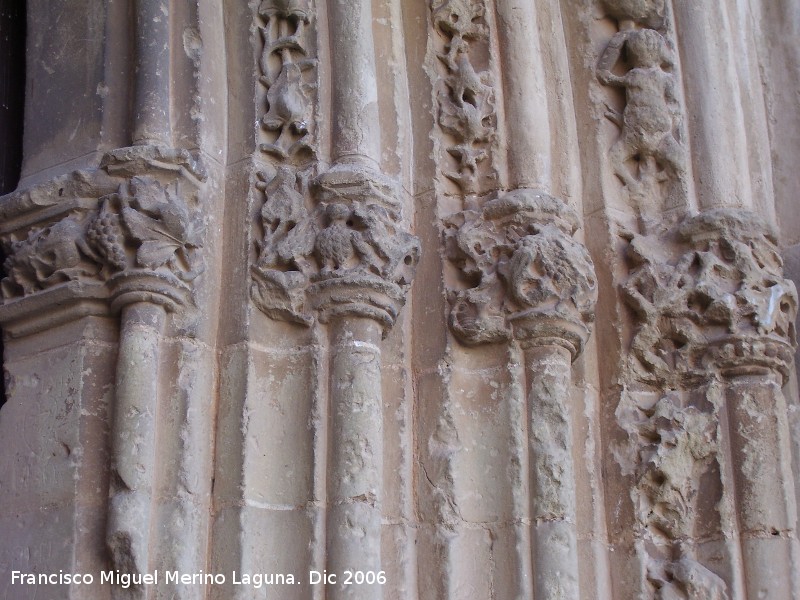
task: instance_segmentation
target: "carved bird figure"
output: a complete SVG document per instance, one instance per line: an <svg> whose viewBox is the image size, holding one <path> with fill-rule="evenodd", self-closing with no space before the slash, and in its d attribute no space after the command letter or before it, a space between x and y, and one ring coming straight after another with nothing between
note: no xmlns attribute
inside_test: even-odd
<svg viewBox="0 0 800 600"><path fill-rule="evenodd" d="M353 212L346 204L334 203L326 206L325 213L329 223L324 229L317 234L315 249L323 273L342 269L356 257L355 238L358 234L350 228L347 222Z"/></svg>

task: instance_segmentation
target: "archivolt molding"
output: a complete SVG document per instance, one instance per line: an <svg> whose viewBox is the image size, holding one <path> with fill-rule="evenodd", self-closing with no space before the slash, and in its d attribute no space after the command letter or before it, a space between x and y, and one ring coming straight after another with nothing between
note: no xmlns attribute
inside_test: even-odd
<svg viewBox="0 0 800 600"><path fill-rule="evenodd" d="M137 299L162 304L170 311L192 303L192 282L203 269L200 252L203 223L199 203L199 193L205 174L189 153L155 146L139 146L112 151L103 158L100 169L74 172L28 190L15 193L4 200L10 226L3 236L6 275L1 284L4 302L1 312L4 321L25 312L26 299L59 288L69 288L79 296L83 294L99 299L111 298L112 310Z"/></svg>
<svg viewBox="0 0 800 600"><path fill-rule="evenodd" d="M483 0L434 0L431 7L437 58L440 66L436 89L438 108L437 122L444 135L442 143L448 156L442 158L442 174L457 185L463 195L477 195L496 187L497 174L492 163L491 151L496 134L497 119L492 76L489 70L477 66L474 54L485 53L489 44L489 30L486 18L486 7Z"/></svg>
<svg viewBox="0 0 800 600"><path fill-rule="evenodd" d="M603 86L620 89L625 94L621 108L616 108L606 101L606 117L619 128L619 135L609 150L613 171L625 188L635 208L644 216L649 212L656 213L665 206L685 206L687 201L686 185L687 153L682 141L683 111L679 92L680 86L665 0L600 0L600 7L608 17L616 21L619 31L610 38L598 61L596 75Z"/></svg>
<svg viewBox="0 0 800 600"><path fill-rule="evenodd" d="M585 247L572 237L578 226L578 216L561 201L540 191L518 189L485 203L481 211L467 210L450 217L446 223L447 254L472 286L452 295L451 327L456 336L466 344L492 343L515 338L527 343L554 344L566 347L574 359L581 351L589 335L597 293L597 284L592 261Z"/></svg>
<svg viewBox="0 0 800 600"><path fill-rule="evenodd" d="M259 25L264 45L259 63L261 73L260 82L266 89L266 111L261 118L261 127L268 139L259 145L260 150L280 161L294 164L307 162L316 156L315 119L316 93L318 85L317 61L313 54L315 43L314 16L310 0L262 0L258 10L258 15L263 25Z"/></svg>

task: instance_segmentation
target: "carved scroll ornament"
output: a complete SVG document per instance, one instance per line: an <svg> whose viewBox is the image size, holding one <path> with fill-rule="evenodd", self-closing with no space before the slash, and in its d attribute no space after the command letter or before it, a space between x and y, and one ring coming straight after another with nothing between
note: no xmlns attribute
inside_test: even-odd
<svg viewBox="0 0 800 600"><path fill-rule="evenodd" d="M574 358L581 350L588 336L597 294L597 287L593 263L585 247L572 237L577 227L577 215L562 202L542 192L520 188L486 203L481 211L465 211L452 216L445 225L449 257L460 269L464 279L472 285L468 289L453 293L450 325L458 338L466 344L494 343L512 338L566 346Z"/></svg>
<svg viewBox="0 0 800 600"><path fill-rule="evenodd" d="M262 0L258 11L265 25L260 27L264 45L260 61L261 76L260 80L267 90L266 99L267 111L261 119L261 125L269 137L269 141L261 144L260 149L282 161L294 162L307 160L313 156L314 96L317 85L316 74L317 60L309 55L312 44L311 35L307 29L312 17L308 0Z"/></svg>
<svg viewBox="0 0 800 600"><path fill-rule="evenodd" d="M259 175L266 198L261 214L263 233L258 259L253 269L252 297L257 306L269 316L308 325L314 321L314 312L323 323L337 315L351 314L373 318L390 328L403 304L419 258L420 242L405 230L392 182L368 167L348 167L329 171L305 186L288 168L279 168L276 175L268 181L264 174ZM306 206L306 194L312 194L317 204L310 211Z"/></svg>
<svg viewBox="0 0 800 600"><path fill-rule="evenodd" d="M438 93L439 113L437 122L450 139L446 143L446 151L455 162L455 170L447 169L442 173L458 185L462 193L475 194L481 192L481 178L489 176L480 165L489 158L490 147L495 135L496 117L491 76L488 70L476 71L470 52L473 45L488 41L488 29L485 22L485 8L482 2L475 0L446 0L434 4L432 11L433 22L442 42L437 56L444 69Z"/></svg>

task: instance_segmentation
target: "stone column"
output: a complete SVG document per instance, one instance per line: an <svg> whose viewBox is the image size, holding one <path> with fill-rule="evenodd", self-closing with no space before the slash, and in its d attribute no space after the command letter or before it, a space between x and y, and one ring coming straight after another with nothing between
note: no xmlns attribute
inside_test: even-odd
<svg viewBox="0 0 800 600"><path fill-rule="evenodd" d="M135 0L135 62L134 128L133 139L135 144L160 144L168 146L172 144L170 113L171 94L170 89L170 53L171 47L170 0Z"/></svg>
<svg viewBox="0 0 800 600"><path fill-rule="evenodd" d="M331 395L330 463L328 471L327 571L339 575L338 584L330 590L331 597L367 599L384 597L380 584L341 587L345 571L381 572L381 508L383 481L383 427L381 381L380 324L368 318L350 317L338 319L332 324L330 385Z"/></svg>
<svg viewBox="0 0 800 600"><path fill-rule="evenodd" d="M372 12L371 3L365 0L330 0L328 4L329 18L329 36L332 41L331 66L331 111L333 115L331 136L332 140L331 157L334 161L367 160L376 166L380 163L381 141L378 113L378 99L374 52Z"/></svg>
<svg viewBox="0 0 800 600"><path fill-rule="evenodd" d="M383 597L383 587L378 582L344 586L344 571L381 572L381 501L383 486L383 442L380 341L393 325L406 296L419 255L419 242L404 229L397 184L376 170L380 160L380 138L374 58L371 4L367 1L330 0L329 5L329 35L337 43L331 59L331 101L334 114L331 135L332 167L302 188L284 167L265 187L264 244L254 271L253 301L270 316L308 325L316 321L330 325L330 407L329 411L326 539L328 572L337 574L339 580L327 590L328 597L371 600ZM315 206L310 212L306 207L306 198L312 199Z"/></svg>
<svg viewBox="0 0 800 600"><path fill-rule="evenodd" d="M749 144L736 66L738 58L734 48L734 31L731 27L726 1L711 9L680 2L674 2L677 38L681 51L681 59L686 66L684 74L688 114L693 116L688 125L699 205L703 208L725 205L744 207L753 207L753 201L748 154Z"/></svg>
<svg viewBox="0 0 800 600"><path fill-rule="evenodd" d="M705 264L719 263L715 269L702 269L701 280L707 294L716 302L725 302L730 307L726 312L707 321L705 361L718 370L724 386L733 477L746 593L748 598L764 597L789 600L795 597L797 576L792 570L800 555L797 537L797 511L787 406L781 388L788 381L797 345L796 336L797 295L794 284L783 276L783 264L776 245L776 235L761 219L746 211L716 209L687 220L682 226L682 235L692 243Z"/></svg>
<svg viewBox="0 0 800 600"><path fill-rule="evenodd" d="M105 157L104 168L109 172L128 176L117 193L101 198L101 210L89 226L87 236L107 270L112 310L121 310L120 342L116 379L116 396L113 411L109 512L106 538L115 570L136 575L149 572L153 538L150 523L154 505L153 493L158 467L156 463L161 390L158 378L159 364L163 359L160 344L165 328L167 314L192 304L190 283L199 273L194 262L194 251L199 245L199 216L191 205L203 175L187 153L143 145L116 150ZM144 587L135 586L128 590L113 588L118 597L145 597Z"/></svg>
<svg viewBox="0 0 800 600"><path fill-rule="evenodd" d="M114 567L126 573L147 573L150 550L150 519L156 468L156 425L158 421L159 373L160 354L159 345L166 318L163 306L146 302L135 302L125 306L121 313L121 326L113 413L111 449L112 460L107 541Z"/></svg>
<svg viewBox="0 0 800 600"><path fill-rule="evenodd" d="M628 251L635 268L621 291L634 311L638 328L633 338L626 379L628 388L617 410L618 423L631 434L635 508L641 529L637 534L644 563L642 589L714 596L791 598L793 567L797 551L796 512L786 407L779 383L787 380L796 344L794 324L798 304L794 285L783 277L781 260L771 230L756 216L744 210L714 209L684 219L657 239L635 235ZM698 526L723 539L698 541ZM654 405L642 383L652 385L659 398ZM702 509L702 499L717 496L719 501Z"/></svg>
<svg viewBox="0 0 800 600"><path fill-rule="evenodd" d="M480 278L477 286L457 294L451 314L451 325L456 336L466 344L489 343L513 339L518 340L524 351L527 384L530 467L530 502L533 590L536 598L579 598L578 560L576 544L576 506L570 406L571 363L582 350L587 339L597 292L593 264L585 248L572 237L577 227L577 215L562 202L544 193L520 188L486 204L480 214L470 211L458 216L464 222L450 230L451 260L463 265L462 270Z"/></svg>

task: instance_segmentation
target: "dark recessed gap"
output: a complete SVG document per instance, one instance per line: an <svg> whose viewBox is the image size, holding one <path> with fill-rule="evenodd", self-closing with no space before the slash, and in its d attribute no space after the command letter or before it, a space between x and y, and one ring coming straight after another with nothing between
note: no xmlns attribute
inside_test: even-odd
<svg viewBox="0 0 800 600"><path fill-rule="evenodd" d="M0 79L0 197L15 190L19 182L22 163L23 121L25 82L26 3L22 0L0 0ZM0 248L0 278L5 277L4 264L5 258L4 249ZM3 384L0 388L0 409L6 401L4 377ZM4 356L1 335L0 337L0 356Z"/></svg>

